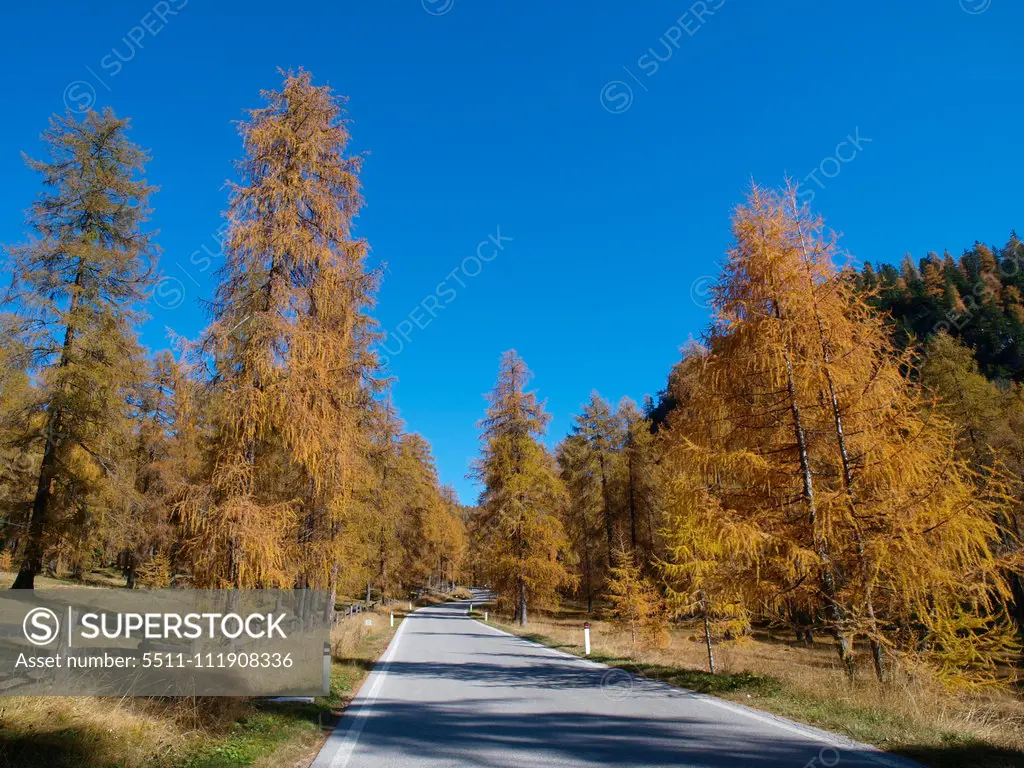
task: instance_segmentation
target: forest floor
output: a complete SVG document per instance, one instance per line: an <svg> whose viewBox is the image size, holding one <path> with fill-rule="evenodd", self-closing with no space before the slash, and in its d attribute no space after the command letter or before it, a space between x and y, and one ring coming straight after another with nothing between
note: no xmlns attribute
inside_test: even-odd
<svg viewBox="0 0 1024 768"><path fill-rule="evenodd" d="M90 571L84 574L80 580L76 580L40 575L35 578L35 588L40 590L56 588L75 587L123 588L125 584L125 578L117 568L105 568ZM9 589L13 584L17 574L13 571L0 571L0 589Z"/></svg>
<svg viewBox="0 0 1024 768"><path fill-rule="evenodd" d="M243 768L297 768L308 766L386 647L406 612L395 610L396 628L391 630L387 612L366 612L341 621L332 633L333 661L331 695L314 699L313 704L277 704L257 699L221 698L183 699L64 697L0 697L0 768ZM93 573L86 583L96 586L115 586L105 573ZM37 579L37 588L66 587L70 582L53 579ZM0 573L0 589L13 581L14 574ZM418 604L444 600L448 596L434 595Z"/></svg>
<svg viewBox="0 0 1024 768"><path fill-rule="evenodd" d="M866 658L853 683L845 677L830 639L823 638L809 649L790 633L758 631L753 638L739 643L722 643L716 646L717 675L708 674L704 639L695 626L675 625L667 648L634 648L630 633L605 620L588 617L583 610L569 606L553 615L534 613L526 630L512 625L510 616L490 613L490 624L528 639L580 656L584 654L583 622L591 621L592 660L683 688L719 697L841 734L937 768L1019 768L1024 765L1024 698L1012 691L955 695L901 670L892 675L894 681L885 686L877 684Z"/></svg>

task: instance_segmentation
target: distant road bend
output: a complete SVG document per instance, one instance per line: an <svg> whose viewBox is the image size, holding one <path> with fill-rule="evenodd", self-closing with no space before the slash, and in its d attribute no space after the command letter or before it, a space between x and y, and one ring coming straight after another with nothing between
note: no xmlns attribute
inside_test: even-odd
<svg viewBox="0 0 1024 768"><path fill-rule="evenodd" d="M548 649L467 618L468 601L421 609L406 617L381 660L329 738L312 768L443 768L478 766L518 768L577 766L614 766L731 768L920 768L917 764L831 734L707 696L696 694Z"/></svg>

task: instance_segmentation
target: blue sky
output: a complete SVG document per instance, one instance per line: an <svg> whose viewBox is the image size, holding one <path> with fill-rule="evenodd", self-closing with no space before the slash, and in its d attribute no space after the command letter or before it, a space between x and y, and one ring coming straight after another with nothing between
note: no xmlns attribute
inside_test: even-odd
<svg viewBox="0 0 1024 768"><path fill-rule="evenodd" d="M957 254L976 239L1002 244L1021 220L1022 69L1018 53L1024 6L1010 0L912 0L856 6L815 0L745 0L513 3L496 0L340 0L282 4L258 0L120 0L114 4L42 0L5 5L0 33L6 74L0 140L0 243L24 239L23 213L38 190L38 181L23 165L20 153L39 154L38 136L51 112L94 102L133 119L133 139L153 152L148 178L161 189L153 200L166 277L142 336L150 350L168 346L166 330L194 337L206 321L195 300L210 295L227 180L241 148L233 122L280 81L275 69L305 67L348 98L355 150L368 152L363 179L368 204L357 227L372 245L374 262L388 264L376 314L390 336L396 401L409 427L433 444L442 478L471 503L477 492L464 474L479 445L476 427L502 351L515 347L536 374L534 384L554 417L549 441L557 442L592 389L613 400L656 392L689 336L698 336L708 317L701 294L729 242L728 217L752 178L773 186L790 174L860 260L890 260L947 248Z"/></svg>

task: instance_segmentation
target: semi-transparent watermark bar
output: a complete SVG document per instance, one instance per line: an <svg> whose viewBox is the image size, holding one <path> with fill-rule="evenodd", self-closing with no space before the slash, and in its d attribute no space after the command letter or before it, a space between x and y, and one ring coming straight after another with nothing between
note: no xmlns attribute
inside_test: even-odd
<svg viewBox="0 0 1024 768"><path fill-rule="evenodd" d="M330 690L330 631L334 609L327 591L294 590L120 590L73 588L29 591L0 591L0 695L193 696L322 696Z"/></svg>

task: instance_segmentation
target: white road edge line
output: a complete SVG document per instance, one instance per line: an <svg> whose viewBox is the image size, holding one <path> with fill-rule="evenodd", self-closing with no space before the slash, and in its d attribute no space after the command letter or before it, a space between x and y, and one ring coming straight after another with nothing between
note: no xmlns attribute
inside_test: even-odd
<svg viewBox="0 0 1024 768"><path fill-rule="evenodd" d="M792 722L780 717L757 711L751 708L725 701L716 697L675 686L625 670L621 670L628 674L660 685L673 691L681 691L712 705L750 718L771 726L808 738L812 738L837 750L861 749L865 752L861 757L889 768L924 768L918 763L895 755L891 755L871 745L866 744L807 725ZM496 633L517 639L526 644L591 667L611 669L619 669L546 646L473 619L479 625Z"/></svg>
<svg viewBox="0 0 1024 768"><path fill-rule="evenodd" d="M344 713L310 768L346 768L350 760L377 696L387 675L390 664L411 614L406 614L390 643L387 650L353 701ZM328 750L328 746L346 720L351 721L342 742L333 752Z"/></svg>

